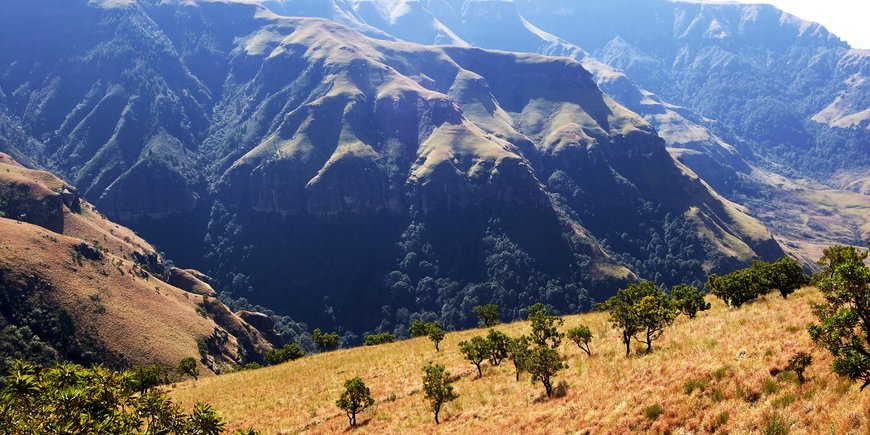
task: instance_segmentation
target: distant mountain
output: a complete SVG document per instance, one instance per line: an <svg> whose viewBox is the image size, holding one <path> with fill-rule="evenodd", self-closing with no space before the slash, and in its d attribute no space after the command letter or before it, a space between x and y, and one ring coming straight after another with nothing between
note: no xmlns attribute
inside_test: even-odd
<svg viewBox="0 0 870 435"><path fill-rule="evenodd" d="M439 318L446 326L469 326L472 305L497 302L512 319L531 303L546 302L563 311L578 310L612 293L619 284L641 277L668 284L702 280L708 272L730 270L755 258L771 259L783 253L764 226L718 194L670 155L650 124L600 92L591 74L575 60L456 47L427 47L396 41L367 23L360 32L321 18L285 18L256 5L227 2L185 2L127 1L72 2L60 9L45 1L14 1L0 8L0 78L9 151L32 156L33 163L60 171L111 217L130 224L182 262L204 268L234 294L316 326L344 326L349 332L401 329L416 316ZM336 19L359 28L367 11L362 3L297 2L278 6ZM392 24L418 19L416 4L389 17ZM427 34L450 41L447 21ZM11 36L25 32L39 35L23 40Z"/></svg>
<svg viewBox="0 0 870 435"><path fill-rule="evenodd" d="M194 357L204 369L218 373L240 363L260 360L270 345L257 330L217 300L213 289L198 272L167 267L152 246L127 229L106 219L90 204L78 196L76 189L49 173L24 168L7 155L0 153L0 303L0 370L4 370L12 359L21 358L44 364L60 359L84 363L101 363L117 367L159 363L173 368L182 358Z"/></svg>

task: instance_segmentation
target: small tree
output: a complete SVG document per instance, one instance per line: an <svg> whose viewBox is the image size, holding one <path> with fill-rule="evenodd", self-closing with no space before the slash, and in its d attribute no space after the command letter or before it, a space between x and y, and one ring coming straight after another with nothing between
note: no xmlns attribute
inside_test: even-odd
<svg viewBox="0 0 870 435"><path fill-rule="evenodd" d="M567 335L568 339L576 343L579 348L591 356L591 351L589 345L593 337L593 336L589 327L585 325L581 325L579 326L568 330Z"/></svg>
<svg viewBox="0 0 870 435"><path fill-rule="evenodd" d="M650 283L630 284L626 289L619 289L616 294L601 305L609 312L609 320L614 328L621 330L622 334L622 341L626 348L626 356L630 355L630 347L632 338L643 329L635 307L641 298L657 290L654 284Z"/></svg>
<svg viewBox="0 0 870 435"><path fill-rule="evenodd" d="M305 355L304 351L295 343L285 345L281 348L271 349L266 352L264 356L265 361L270 365L275 365L301 358Z"/></svg>
<svg viewBox="0 0 870 435"><path fill-rule="evenodd" d="M490 343L490 350L489 361L495 366L499 366L502 360L508 357L508 348L510 337L503 333L494 329L490 329L488 333L487 339Z"/></svg>
<svg viewBox="0 0 870 435"><path fill-rule="evenodd" d="M459 343L460 352L471 362L475 365L478 371L479 377L482 377L482 369L481 365L484 360L490 357L492 350L492 345L489 340L479 336L475 336L469 341L463 341Z"/></svg>
<svg viewBox="0 0 870 435"><path fill-rule="evenodd" d="M487 304L474 307L474 310L478 317L480 322L480 325L487 328L492 327L500 323L499 314L498 310L499 310L498 306L494 304Z"/></svg>
<svg viewBox="0 0 870 435"><path fill-rule="evenodd" d="M678 315L679 311L675 306L673 300L665 294L660 289L656 288L656 291L651 294L644 296L635 306L636 316L644 334L638 341L646 344L646 353L652 353L652 342L660 337L663 333L665 328L671 325Z"/></svg>
<svg viewBox="0 0 870 435"><path fill-rule="evenodd" d="M129 382L133 389L143 394L160 385L168 384L170 381L169 377L170 369L160 364L152 364L148 365L136 367L129 371Z"/></svg>
<svg viewBox="0 0 870 435"><path fill-rule="evenodd" d="M189 357L182 359L177 366L176 371L179 375L184 376L188 376L192 377L196 380L198 380L199 373L195 358Z"/></svg>
<svg viewBox="0 0 870 435"><path fill-rule="evenodd" d="M341 394L339 399L336 402L337 407L346 412L349 421L349 425L353 427L357 425L356 416L375 403L372 397L369 389L359 377L355 377L346 381L344 385L345 389Z"/></svg>
<svg viewBox="0 0 870 435"><path fill-rule="evenodd" d="M805 369L812 364L812 357L809 353L805 352L798 352L789 360L787 365L786 370L795 372L800 383L804 383L805 380L804 375Z"/></svg>
<svg viewBox="0 0 870 435"><path fill-rule="evenodd" d="M551 397L553 392L552 378L561 370L568 367L560 360L558 352L552 348L544 346L538 346L529 353L526 363L526 368L530 374L532 383L540 381L544 386L547 397Z"/></svg>
<svg viewBox="0 0 870 435"><path fill-rule="evenodd" d="M754 269L741 269L724 276L713 274L709 277L705 287L710 290L712 294L720 298L730 307L737 308L754 299L764 291L762 279Z"/></svg>
<svg viewBox="0 0 870 435"><path fill-rule="evenodd" d="M870 268L864 263L869 253L854 247L844 246L835 246L825 250L819 264L824 266L824 270L817 276L817 285L826 302L813 306L813 310L819 322L810 325L809 332L812 339L819 345L827 349L833 356L832 370L837 374L848 377L854 381L862 381L861 390L870 385Z"/></svg>
<svg viewBox="0 0 870 435"><path fill-rule="evenodd" d="M508 353L507 357L511 360L515 368L516 380L518 382L522 371L526 370L527 361L530 350L530 339L524 335L519 337L510 339L508 343Z"/></svg>
<svg viewBox="0 0 870 435"><path fill-rule="evenodd" d="M410 337L414 338L428 335L428 330L430 323L419 320L414 320L410 326L408 332Z"/></svg>
<svg viewBox="0 0 870 435"><path fill-rule="evenodd" d="M548 315L548 310L543 304L539 303L529 307L528 319L531 323L532 331L531 338L532 342L540 346L549 346L554 349L561 344L561 340L564 335L558 331L558 327L563 325L564 321L561 317Z"/></svg>
<svg viewBox="0 0 870 435"><path fill-rule="evenodd" d="M676 306L680 311L691 319L695 318L698 312L709 310L712 305L704 300L704 293L695 287L683 284L675 285L671 290L671 296L674 300Z"/></svg>
<svg viewBox="0 0 870 435"><path fill-rule="evenodd" d="M428 337L434 344L436 351L440 351L439 346L440 343L444 338L446 334L437 322L428 324Z"/></svg>
<svg viewBox="0 0 870 435"><path fill-rule="evenodd" d="M318 347L321 352L325 352L337 348L339 344L339 337L337 333L333 332L328 333L324 333L318 328L312 332L312 338L314 342Z"/></svg>
<svg viewBox="0 0 870 435"><path fill-rule="evenodd" d="M791 294L805 285L809 284L809 279L798 262L793 257L783 257L773 263L763 263L759 265L760 269L758 273L762 276L764 284L767 288L767 292L774 289L779 290L783 298L787 298Z"/></svg>
<svg viewBox="0 0 870 435"><path fill-rule="evenodd" d="M394 342L395 338L392 334L387 332L373 334L364 336L364 346L371 346Z"/></svg>
<svg viewBox="0 0 870 435"><path fill-rule="evenodd" d="M440 424L439 417L443 404L454 400L458 398L458 394L453 391L453 387L449 372L445 371L445 367L440 364L432 364L431 362L424 366L423 387L425 396L430 403L430 407L433 412L436 424Z"/></svg>

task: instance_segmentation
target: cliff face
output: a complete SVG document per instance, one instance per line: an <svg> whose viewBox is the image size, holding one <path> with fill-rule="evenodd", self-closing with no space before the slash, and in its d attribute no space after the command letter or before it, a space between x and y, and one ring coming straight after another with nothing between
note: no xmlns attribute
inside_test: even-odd
<svg viewBox="0 0 870 435"><path fill-rule="evenodd" d="M603 94L582 64L568 59L452 47L430 47L373 38L326 19L281 17L255 5L227 2L135 2L125 5L77 2L68 12L76 21L38 12L51 7L47 1L17 2L0 12L0 24L28 16L38 29L56 28L57 38L33 39L26 51L10 43L0 47L0 88L13 97L5 103L29 133L45 141L41 158L69 174L81 192L112 216L143 227L159 243L193 248L189 257L238 294L310 322L351 325L353 329L398 327L413 314L428 313L456 326L468 323L466 305L491 301L503 304L511 317L520 316L522 307L543 300L563 310L577 310L638 275L665 283L703 279L704 273L780 254L766 229L716 193L668 155L664 142L647 122ZM360 23L360 15L329 8L316 13ZM77 41L78 26L88 28Z"/></svg>

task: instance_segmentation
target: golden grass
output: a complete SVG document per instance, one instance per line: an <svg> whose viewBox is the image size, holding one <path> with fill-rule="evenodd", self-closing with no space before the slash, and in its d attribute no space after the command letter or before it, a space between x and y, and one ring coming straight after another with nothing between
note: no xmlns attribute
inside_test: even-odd
<svg viewBox="0 0 870 435"><path fill-rule="evenodd" d="M570 367L558 376L570 386L565 397L546 400L541 384L531 384L525 374L520 382L515 382L510 361L498 367L486 367L483 379L475 379L477 371L458 354L458 342L486 331L478 330L449 333L438 353L426 337L381 346L350 349L311 356L283 365L178 384L169 394L189 407L195 400L213 403L228 421L231 429L253 426L267 433L332 433L346 431L346 417L333 405L346 378L362 376L377 400L377 409L363 416L360 432L383 433L548 433L705 432L715 430L737 433L760 432L766 417L775 416L785 421L793 433L867 433L870 403L854 384L829 373L830 356L820 350L814 350L815 363L807 370L807 383L801 386L788 379L775 379L768 373L772 367L783 367L788 357L799 350L813 350L805 328L813 320L809 304L821 298L815 289L803 289L785 301L775 294L733 311L718 302L694 321L681 317L655 345L654 354L625 356L617 333L608 326L605 313L595 313L566 317L565 329L580 323L588 324L595 335L590 358L572 344L563 343L561 351ZM421 392L421 366L430 360L445 364L458 379L454 385L461 398L445 407L441 426L436 426ZM511 335L529 332L527 323L523 322L498 327Z"/></svg>

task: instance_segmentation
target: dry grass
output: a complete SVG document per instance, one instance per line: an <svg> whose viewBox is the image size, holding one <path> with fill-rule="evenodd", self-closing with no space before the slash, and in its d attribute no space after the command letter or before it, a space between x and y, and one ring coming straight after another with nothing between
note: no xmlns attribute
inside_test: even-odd
<svg viewBox="0 0 870 435"><path fill-rule="evenodd" d="M268 433L332 433L346 431L346 419L333 404L345 379L360 375L371 389L378 403L377 408L363 417L362 432L525 433L549 433L704 432L759 433L764 425L780 420L795 433L867 433L870 403L854 385L831 374L828 368L831 359L822 351L814 351L815 362L807 371L807 384L797 385L790 376L773 378L769 369L784 366L789 356L800 350L813 350L805 328L813 320L809 304L820 297L815 289L803 289L786 301L774 295L732 311L715 301L712 310L691 321L681 317L656 345L654 354L625 356L617 333L608 326L605 314L596 313L567 317L565 328L581 323L589 324L595 336L592 358L565 342L561 349L570 367L558 376L569 385L566 397L545 400L542 386L531 384L526 377L515 383L510 361L499 367L487 367L483 379L477 379L473 366L458 355L458 342L486 331L474 330L448 334L438 353L426 338L373 347L349 349L311 356L279 366L215 377L178 385L169 394L189 406L195 401L212 402L230 422L231 429L252 426ZM422 365L430 360L443 363L457 379L455 386L460 398L446 407L440 427L435 425L420 390ZM498 327L511 335L529 332L527 323L517 323Z"/></svg>

